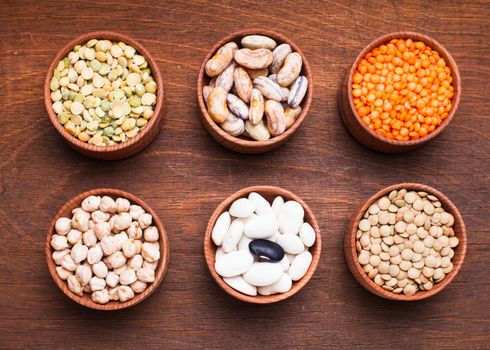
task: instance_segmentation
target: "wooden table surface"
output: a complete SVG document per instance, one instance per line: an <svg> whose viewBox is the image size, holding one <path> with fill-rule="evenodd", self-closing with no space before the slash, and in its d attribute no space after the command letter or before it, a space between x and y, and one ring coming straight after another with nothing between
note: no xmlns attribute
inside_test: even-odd
<svg viewBox="0 0 490 350"><path fill-rule="evenodd" d="M274 348L453 349L490 348L490 235L489 222L490 173L489 152L490 2L448 2L390 1L331 1L319 2L197 1L193 2L125 1L1 1L0 28L0 131L0 222L0 348L76 349L197 348ZM42 87L47 68L60 47L83 32L112 29L139 40L153 54L162 73L167 94L168 111L161 133L147 149L130 159L108 162L92 160L71 151L51 125L44 107ZM144 199L161 217L169 235L171 253L168 274L154 295L138 306L118 312L97 312L81 307L64 296L51 279L45 261L44 244L47 228L54 214L70 197L89 189L106 186L124 189ZM199 66L210 47L226 33L251 26L273 28L289 37L302 48L311 65L315 88L310 114L297 134L281 148L263 155L238 155L216 144L199 123L195 88ZM400 30L413 30L432 36L447 48L458 64L463 82L462 102L451 125L437 140L408 154L384 155L368 150L351 138L341 123L337 106L337 90L345 73L359 51L376 36ZM467 225L469 241L466 260L460 274L446 290L431 299L414 303L389 302L370 294L354 280L343 259L342 240L348 218L362 201L384 186L409 180L434 186L449 196L460 209ZM281 303L268 306L252 306L234 300L219 289L207 271L203 256L203 234L210 214L225 197L242 187L261 184L281 186L298 194L310 205L320 223L323 239L322 257L315 276L299 294Z"/></svg>

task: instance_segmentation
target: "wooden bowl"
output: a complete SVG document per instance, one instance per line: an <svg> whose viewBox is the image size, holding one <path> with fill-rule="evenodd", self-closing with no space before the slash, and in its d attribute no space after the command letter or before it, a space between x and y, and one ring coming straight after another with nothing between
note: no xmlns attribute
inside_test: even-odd
<svg viewBox="0 0 490 350"><path fill-rule="evenodd" d="M397 153L411 150L434 138L442 132L452 120L459 105L461 94L461 79L459 71L455 61L449 53L443 46L433 39L425 35L413 32L394 32L375 39L362 50L357 57L343 82L342 86L339 92L339 104L341 117L348 131L361 143L367 147L377 151L388 153ZM452 107L446 119L433 131L425 136L415 140L403 141L394 140L383 137L379 135L364 124L358 114L353 103L352 88L352 82L354 74L360 62L368 52L382 44L384 44L395 38L407 39L410 38L416 41L421 41L428 45L440 55L446 62L451 71L451 75L453 79L452 83L454 90L454 95L452 99Z"/></svg>
<svg viewBox="0 0 490 350"><path fill-rule="evenodd" d="M204 238L204 253L207 266L211 274L215 281L225 292L239 300L250 303L259 304L268 304L278 302L286 299L292 296L301 290L308 282L314 273L318 264L321 253L321 236L319 227L316 219L313 213L306 203L300 198L291 192L279 187L271 186L251 186L240 190L231 195L222 202L214 212L209 221L206 230ZM314 245L308 249L312 255L312 261L308 270L302 279L293 283L292 287L288 292L280 294L275 294L267 296L260 295L254 296L249 296L241 293L234 289L224 282L214 269L215 259L215 255L217 248L211 237L212 230L218 217L225 211L229 209L230 205L237 199L243 197L247 197L250 192L257 192L271 203L276 196L282 196L285 201L290 200L296 201L303 206L305 213L305 222L310 223L316 234L316 240Z"/></svg>
<svg viewBox="0 0 490 350"><path fill-rule="evenodd" d="M263 153L277 148L290 139L293 134L300 126L306 117L311 104L313 91L313 81L310 66L305 56L299 47L293 42L283 35L271 30L258 28L251 28L232 33L226 36L216 43L209 52L203 61L200 70L197 83L197 98L199 107L201 111L201 121L208 132L218 143L236 152L247 154L252 154ZM273 137L266 141L257 141L249 138L232 136L225 132L217 123L212 120L207 111L203 96L203 87L207 85L211 79L205 74L205 67L206 63L216 52L219 48L228 42L233 41L240 45L240 41L244 36L253 34L264 35L274 39L278 44L285 43L289 44L294 52L298 52L301 55L303 63L302 70L300 74L306 76L308 80L308 89L305 97L300 105L302 109L301 113L292 126L279 136Z"/></svg>
<svg viewBox="0 0 490 350"><path fill-rule="evenodd" d="M49 271L56 284L63 292L63 293L76 302L89 308L109 311L123 309L138 304L150 296L157 288L165 275L168 266L169 258L169 243L165 229L161 221L151 207L142 200L131 194L120 190L107 188L98 188L79 194L68 201L58 212L52 221L47 234L45 246L46 258ZM115 198L120 197L127 198L133 204L139 205L148 213L152 215L153 219L153 224L159 229L160 259L155 274L155 281L149 285L141 294L135 294L134 298L126 302L110 301L106 304L99 304L92 301L90 294L84 293L82 297L75 294L68 289L67 282L62 280L58 275L55 269L56 265L52 258L53 249L50 244L57 218L64 216L71 218L72 214L72 210L80 206L82 200L91 195L106 195Z"/></svg>
<svg viewBox="0 0 490 350"><path fill-rule="evenodd" d="M162 77L155 60L143 46L133 39L125 35L110 31L98 31L84 34L66 44L63 48L59 50L49 68L45 79L44 88L44 100L46 109L53 125L68 145L77 151L87 156L98 159L107 160L113 160L125 158L133 155L139 152L144 148L155 138L163 124L165 113L165 95ZM134 47L139 53L145 57L152 71L153 77L157 85L157 97L153 115L144 129L137 134L134 138L113 146L96 146L81 141L77 138L67 132L57 118L57 116L52 107L50 84L54 70L61 59L63 59L76 45L83 44L94 38L97 39L107 39L113 41L121 41Z"/></svg>
<svg viewBox="0 0 490 350"><path fill-rule="evenodd" d="M413 301L425 299L438 293L448 286L458 273L463 263L466 254L467 238L466 228L462 217L458 209L444 194L429 186L416 183L401 183L384 188L375 194L368 199L351 218L344 237L344 252L348 266L357 281L370 292L386 299L405 301ZM459 240L459 244L455 249L455 253L451 261L453 264L453 269L440 283L435 283L432 289L428 291L419 291L410 296L402 294L396 294L385 290L372 281L364 271L359 262L356 247L356 235L358 224L370 205L375 201L394 190L404 189L418 191L424 191L437 197L441 203L443 208L454 217L454 224L453 228L456 236Z"/></svg>

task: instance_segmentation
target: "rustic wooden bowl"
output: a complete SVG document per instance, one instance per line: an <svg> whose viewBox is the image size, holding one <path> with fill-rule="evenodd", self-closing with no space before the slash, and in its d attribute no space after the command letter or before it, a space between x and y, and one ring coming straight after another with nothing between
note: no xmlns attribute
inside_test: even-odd
<svg viewBox="0 0 490 350"><path fill-rule="evenodd" d="M204 253L207 266L211 274L215 281L225 292L239 300L250 303L259 304L270 304L284 300L292 296L301 290L308 282L314 273L318 264L321 253L321 236L319 227L316 219L313 213L306 203L300 198L291 192L279 187L271 186L251 186L240 190L231 195L222 202L214 212L209 221L206 230L204 238ZM285 201L290 200L296 201L303 206L305 213L305 222L310 223L316 234L316 239L315 244L308 249L312 255L312 262L306 274L301 280L294 282L292 287L289 291L285 293L266 296L259 295L255 296L250 296L243 294L226 284L214 269L215 259L215 255L217 248L211 237L212 230L217 219L224 211L229 209L230 205L237 199L243 197L247 197L250 192L257 192L270 202L277 196L282 196Z"/></svg>
<svg viewBox="0 0 490 350"><path fill-rule="evenodd" d="M162 77L155 60L145 48L140 43L125 35L110 31L98 31L84 34L66 44L63 48L59 50L49 68L45 79L44 88L44 100L46 109L53 125L68 145L77 151L87 156L98 159L107 160L114 160L129 157L139 152L144 148L155 138L163 124L166 106L165 101L165 95ZM59 121L52 107L50 83L54 71L59 61L65 57L72 50L74 46L86 43L89 39L106 39L114 41L121 41L134 47L139 53L145 57L152 71L153 77L157 85L157 98L154 110L154 114L150 119L146 127L133 138L125 142L112 146L96 146L81 141L67 132Z"/></svg>
<svg viewBox="0 0 490 350"><path fill-rule="evenodd" d="M161 282L167 270L169 259L169 244L167 235L164 227L161 221L151 207L142 200L131 194L121 190L106 188L98 188L79 194L68 201L58 212L52 221L47 234L45 246L46 258L49 271L56 284L63 292L63 293L76 302L89 308L109 311L123 309L138 304L150 296L157 288ZM56 265L52 258L53 249L50 244L51 238L53 234L56 221L60 216L71 217L72 215L71 211L80 206L82 200L91 195L106 195L113 198L120 197L127 198L133 204L140 205L144 210L152 215L153 219L153 225L157 226L159 233L159 240L161 256L155 273L155 281L148 286L146 290L139 294L135 294L134 298L126 302L110 301L106 304L100 304L93 302L90 295L86 293L81 297L70 291L66 281L61 280L55 269Z"/></svg>
<svg viewBox="0 0 490 350"><path fill-rule="evenodd" d="M367 147L377 151L388 153L397 153L411 150L434 138L438 135L446 128L453 118L460 102L461 92L461 79L459 71L455 61L446 49L440 44L429 36L413 32L394 32L375 39L360 52L346 76L339 92L339 99L340 115L348 131L361 143ZM453 79L452 84L454 88L454 95L452 99L452 107L446 119L432 132L427 135L416 140L402 141L388 139L379 135L364 124L358 114L354 105L351 87L354 74L360 62L367 53L376 47L389 41L395 38L412 39L415 41L421 41L428 45L439 53L442 58L444 58L451 71L451 75Z"/></svg>
<svg viewBox="0 0 490 350"><path fill-rule="evenodd" d="M466 254L467 238L466 228L462 217L456 206L441 192L429 186L416 183L401 183L384 188L375 194L368 199L351 218L344 236L344 252L348 266L357 281L370 292L386 299L405 301L413 301L425 299L438 293L448 286L458 273L463 263ZM410 296L402 294L396 294L385 290L372 281L364 271L359 262L355 245L357 228L359 222L370 205L376 200L394 190L404 189L418 191L424 191L437 197L440 201L444 209L454 217L454 224L453 228L456 236L459 240L459 244L455 249L455 253L452 259L453 269L440 283L435 283L433 288L428 291L418 291L414 295Z"/></svg>
<svg viewBox="0 0 490 350"><path fill-rule="evenodd" d="M251 28L232 33L226 36L216 43L209 52L203 61L200 70L197 83L197 98L199 107L201 111L201 121L208 132L218 143L236 152L247 154L252 154L263 153L277 148L290 139L293 134L300 126L306 117L311 104L313 91L313 81L310 66L305 56L301 50L296 44L286 37L272 30L257 28ZM308 89L306 95L301 104L302 109L301 113L293 125L282 134L265 141L256 141L249 138L232 136L222 130L218 124L212 120L207 111L203 96L203 87L207 85L211 79L205 74L205 67L206 63L215 53L219 48L228 42L233 41L240 45L240 41L244 36L253 34L264 35L272 38L279 43L286 43L290 45L294 52L298 52L302 57L303 64L301 74L307 77L308 81Z"/></svg>

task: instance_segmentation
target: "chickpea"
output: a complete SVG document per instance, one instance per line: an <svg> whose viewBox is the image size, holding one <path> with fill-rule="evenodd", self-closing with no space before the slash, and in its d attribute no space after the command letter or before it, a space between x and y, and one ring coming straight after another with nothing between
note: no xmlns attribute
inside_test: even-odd
<svg viewBox="0 0 490 350"><path fill-rule="evenodd" d="M123 302L130 300L130 299L134 298L134 293L132 289L128 286L123 285L118 287L118 296L120 301Z"/></svg>
<svg viewBox="0 0 490 350"><path fill-rule="evenodd" d="M92 291L104 290L106 283L104 279L95 276L90 279L89 284Z"/></svg>
<svg viewBox="0 0 490 350"><path fill-rule="evenodd" d="M153 282L155 279L155 272L152 268L148 267L146 267L138 269L136 274L138 279L139 280L143 282Z"/></svg>
<svg viewBox="0 0 490 350"><path fill-rule="evenodd" d="M73 260L76 264L78 264L87 258L88 254L88 247L80 243L76 243L72 248L71 252L71 256Z"/></svg>
<svg viewBox="0 0 490 350"><path fill-rule="evenodd" d="M129 214L130 214L133 220L138 220L141 215L145 214L145 212L143 208L141 206L137 205L131 205L129 210Z"/></svg>
<svg viewBox="0 0 490 350"><path fill-rule="evenodd" d="M99 206L100 210L106 213L115 213L117 210L117 206L116 201L114 201L111 197L107 196L102 197L102 198Z"/></svg>
<svg viewBox="0 0 490 350"><path fill-rule="evenodd" d="M101 201L101 197L99 196L89 196L82 201L81 206L82 209L87 212L91 212L96 211L99 207Z"/></svg>
<svg viewBox="0 0 490 350"><path fill-rule="evenodd" d="M52 248L56 250L63 250L67 248L68 248L68 244L67 237L58 235L57 236L56 234L52 236L51 243Z"/></svg>
<svg viewBox="0 0 490 350"><path fill-rule="evenodd" d="M95 224L94 231L98 239L101 240L106 236L110 234L111 232L111 225L107 222L102 222Z"/></svg>
<svg viewBox="0 0 490 350"><path fill-rule="evenodd" d="M81 241L82 237L82 232L78 230L73 229L69 231L67 235L67 239L70 244L73 245Z"/></svg>
<svg viewBox="0 0 490 350"><path fill-rule="evenodd" d="M143 229L147 228L152 222L152 218L151 214L147 213L143 213L138 219L139 226Z"/></svg>
<svg viewBox="0 0 490 350"><path fill-rule="evenodd" d="M92 300L97 303L101 304L105 304L110 301L109 293L107 289L103 289L103 290L96 291L93 293L92 294Z"/></svg>
<svg viewBox="0 0 490 350"><path fill-rule="evenodd" d="M96 210L91 213L91 217L94 223L96 224L101 222L105 222L109 220L110 216L111 216L110 213L107 213L100 210Z"/></svg>
<svg viewBox="0 0 490 350"><path fill-rule="evenodd" d="M106 284L110 287L114 288L115 287L119 284L119 275L112 271L109 271L106 277Z"/></svg>
<svg viewBox="0 0 490 350"><path fill-rule="evenodd" d="M63 250L58 250L53 252L52 255L53 261L54 259L55 264L60 265L64 257L65 256L71 253L69 249L65 249Z"/></svg>
<svg viewBox="0 0 490 350"><path fill-rule="evenodd" d="M116 211L119 213L125 212L129 211L130 207L130 201L124 198L117 198L116 201Z"/></svg>
<svg viewBox="0 0 490 350"><path fill-rule="evenodd" d="M98 262L92 266L93 273L98 277L102 279L106 278L108 274L108 269L104 262L100 261Z"/></svg>
<svg viewBox="0 0 490 350"><path fill-rule="evenodd" d="M87 259L88 263L93 265L94 264L100 261L103 255L103 252L100 246L99 245L95 245L95 246L89 249L87 255Z"/></svg>
<svg viewBox="0 0 490 350"><path fill-rule="evenodd" d="M121 273L119 277L119 280L120 284L125 285L129 285L137 280L137 277L135 271L131 269L127 269Z"/></svg>
<svg viewBox="0 0 490 350"><path fill-rule="evenodd" d="M58 276L63 280L67 280L69 276L73 275L72 274L70 271L66 270L61 266L57 266L55 270L56 270Z"/></svg>
<svg viewBox="0 0 490 350"><path fill-rule="evenodd" d="M132 222L132 216L128 213L124 213L126 212L122 213L117 216L116 217L114 221L114 228L119 231L124 230L130 227Z"/></svg>
<svg viewBox="0 0 490 350"><path fill-rule="evenodd" d="M158 230L156 226L150 226L146 228L144 232L144 237L145 241L150 242L157 242L159 238L159 235Z"/></svg>
<svg viewBox="0 0 490 350"><path fill-rule="evenodd" d="M85 265L79 265L76 270L75 275L81 284L83 286L87 285L91 279L92 277L92 271L89 266Z"/></svg>
<svg viewBox="0 0 490 350"><path fill-rule="evenodd" d="M157 226L150 226L153 221L152 215L148 213L139 205L132 205L126 198L119 198L115 200L108 196L89 196L82 201L80 207L73 209L71 219L63 216L55 221L55 233L51 236L52 258L56 265L56 272L60 279L66 282L70 291L77 295L81 296L85 293L90 293L93 301L100 304L104 304L112 300L124 302L133 298L135 294L144 292L150 283L155 282L155 273L160 257L159 233ZM449 217L444 219L449 222Z"/></svg>
<svg viewBox="0 0 490 350"><path fill-rule="evenodd" d="M70 231L71 227L71 220L65 217L60 217L62 218L58 218L55 224L55 231L56 231L58 235L65 235Z"/></svg>
<svg viewBox="0 0 490 350"><path fill-rule="evenodd" d="M142 255L144 259L150 262L156 262L160 257L160 253L158 244L150 243L144 243L142 246Z"/></svg>
<svg viewBox="0 0 490 350"><path fill-rule="evenodd" d="M67 281L69 290L76 294L76 295L81 296L83 295L83 288L78 279L73 275L72 275L67 278Z"/></svg>
<svg viewBox="0 0 490 350"><path fill-rule="evenodd" d="M137 270L141 268L143 264L143 258L141 254L135 254L128 262L128 267L134 270Z"/></svg>
<svg viewBox="0 0 490 350"><path fill-rule="evenodd" d="M147 283L143 282L139 280L138 280L134 282L130 285L130 286L133 291L133 292L138 294L143 292L147 287Z"/></svg>

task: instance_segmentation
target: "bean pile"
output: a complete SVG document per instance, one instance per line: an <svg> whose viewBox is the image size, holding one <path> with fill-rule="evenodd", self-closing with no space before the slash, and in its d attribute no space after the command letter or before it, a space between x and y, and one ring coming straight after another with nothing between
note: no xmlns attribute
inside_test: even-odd
<svg viewBox="0 0 490 350"><path fill-rule="evenodd" d="M241 198L234 201L228 211L223 212L216 221L211 237L218 248L215 255L215 270L229 286L242 293L251 296L284 293L291 289L293 281L298 281L305 275L312 261L312 256L308 249L315 243L316 237L315 231L309 223L304 222L304 209L298 202L294 201L285 202L281 196L275 198L272 205L258 193L253 192L246 198Z"/></svg>
<svg viewBox="0 0 490 350"><path fill-rule="evenodd" d="M208 86L203 87L203 95L210 116L224 131L233 136L243 135L258 141L263 141L279 135L286 131L295 121L301 113L301 104L308 88L308 81L306 77L300 75L302 68L302 58L300 54L292 51L291 45L285 44L278 45L274 40L268 37L259 35L250 35L242 38L241 43L242 49L234 42L230 42L221 47L214 56L206 63L205 70L207 75L212 78Z"/></svg>
<svg viewBox="0 0 490 350"><path fill-rule="evenodd" d="M52 236L51 245L53 249L52 258L57 266L56 271L59 277L67 282L69 290L82 297L84 293L90 293L93 301L100 304L104 304L112 300L124 302L133 298L136 293L142 293L150 283L155 282L155 273L160 257L159 232L157 226L151 226L153 217L140 206L132 204L125 198L112 199L111 197L89 196L83 200L80 207L73 210L71 218L61 217L55 223L56 234Z"/></svg>
<svg viewBox="0 0 490 350"><path fill-rule="evenodd" d="M83 45L78 45L63 59L59 63L54 72L50 83L52 107L57 116L59 121L64 127L66 131L81 141L98 146L109 146L124 142L135 137L147 124L149 119L153 116L153 109L156 102L157 85L152 76L152 72L145 58L137 53L135 48L122 42L92 39Z"/></svg>
<svg viewBox="0 0 490 350"><path fill-rule="evenodd" d="M358 114L366 125L380 135L387 138L403 141L414 140L427 135L436 129L448 115L452 107L453 90L451 72L444 59L432 48L420 41L415 42L411 39L393 39L388 44L377 47L365 55L354 74L352 88L353 101Z"/></svg>
<svg viewBox="0 0 490 350"><path fill-rule="evenodd" d="M413 295L419 290L424 291L432 289L435 283L442 281L453 268L451 260L455 254L453 248L458 247L459 241L453 232L454 217L445 211L437 197L424 192L417 192L401 189L381 198L370 206L359 223L356 238L356 247L358 255L358 260L367 275L379 286L388 291L398 294Z"/></svg>

